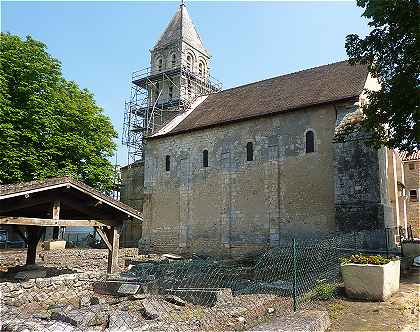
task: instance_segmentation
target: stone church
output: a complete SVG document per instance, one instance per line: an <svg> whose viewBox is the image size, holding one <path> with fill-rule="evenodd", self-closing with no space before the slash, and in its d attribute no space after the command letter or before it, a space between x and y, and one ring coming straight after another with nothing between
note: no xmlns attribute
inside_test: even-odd
<svg viewBox="0 0 420 332"><path fill-rule="evenodd" d="M397 152L383 148L375 151L364 144L366 134L354 133L345 142L336 142L335 137L349 124L359 121L363 115L359 109L367 101L363 89L375 89L379 84L369 76L366 66L351 66L345 61L329 64L220 91L210 80L210 58L188 14L186 7L182 4L151 52L151 69L147 77L132 81L139 86L164 75L170 79L160 81L147 88L148 106L144 123L147 130L142 139L142 159L123 168L123 181L122 200L143 208L144 217L140 248L146 252L201 253L216 255L235 255L254 252L278 244L283 236L314 237L320 234L338 231L348 232L364 229L407 227L406 196L404 189L404 168ZM181 74L185 67L189 75L185 80ZM156 116L160 104L161 110L158 123Z"/></svg>

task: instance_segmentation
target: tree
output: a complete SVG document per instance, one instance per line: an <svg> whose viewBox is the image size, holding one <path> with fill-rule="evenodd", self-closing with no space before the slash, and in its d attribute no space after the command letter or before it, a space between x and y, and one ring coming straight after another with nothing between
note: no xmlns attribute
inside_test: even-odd
<svg viewBox="0 0 420 332"><path fill-rule="evenodd" d="M116 147L114 140L117 135L110 120L96 104L93 95L87 90L81 90L75 82L68 81L63 78L59 61L49 55L44 44L29 37L23 40L17 36L1 33L0 40L1 53L0 82L0 183L6 184L58 176L71 176L88 184L102 191L107 191L111 189L114 169L109 159L113 154Z"/></svg>
<svg viewBox="0 0 420 332"><path fill-rule="evenodd" d="M363 16L370 19L371 32L364 39L352 33L346 37L345 47L351 64L367 64L372 77L377 78L381 86L378 91L366 91L369 102L363 106L364 118L361 124L365 129L372 133L371 144L377 148L384 145L390 148L411 151L419 149L420 135L420 116L419 112L420 98L420 7L419 0L357 0L357 6L364 8Z"/></svg>

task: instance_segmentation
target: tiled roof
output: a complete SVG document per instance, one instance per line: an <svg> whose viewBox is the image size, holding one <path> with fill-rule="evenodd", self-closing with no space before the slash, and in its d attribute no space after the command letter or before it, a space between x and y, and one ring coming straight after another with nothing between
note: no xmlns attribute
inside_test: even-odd
<svg viewBox="0 0 420 332"><path fill-rule="evenodd" d="M401 160L406 161L416 160L420 160L420 151L415 151L410 154L407 153L409 152L403 151L401 152L399 152L399 157L400 155Z"/></svg>
<svg viewBox="0 0 420 332"><path fill-rule="evenodd" d="M368 74L367 67L362 65L350 65L346 60L273 78L229 89L210 95L189 115L179 124L169 132L160 136L168 136L174 134L248 119L283 112L299 109L315 105L329 103L352 98L359 96L363 90Z"/></svg>
<svg viewBox="0 0 420 332"><path fill-rule="evenodd" d="M92 196L95 196L101 199L107 203L116 207L139 219L142 219L142 213L139 211L123 203L112 198L81 182L75 180L70 177L55 177L49 179L24 182L13 184L0 185L0 200L6 198L12 194L24 194L31 191L42 190L46 190L67 185L71 185L82 191L86 192Z"/></svg>

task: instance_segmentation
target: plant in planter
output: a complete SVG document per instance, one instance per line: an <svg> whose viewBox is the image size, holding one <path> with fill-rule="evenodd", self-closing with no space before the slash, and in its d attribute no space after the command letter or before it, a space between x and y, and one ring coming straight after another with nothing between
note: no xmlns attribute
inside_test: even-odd
<svg viewBox="0 0 420 332"><path fill-rule="evenodd" d="M399 259L392 259L381 256L353 255L351 256L342 258L341 271L347 296L352 298L381 301L386 299L399 289L400 269L400 263Z"/></svg>

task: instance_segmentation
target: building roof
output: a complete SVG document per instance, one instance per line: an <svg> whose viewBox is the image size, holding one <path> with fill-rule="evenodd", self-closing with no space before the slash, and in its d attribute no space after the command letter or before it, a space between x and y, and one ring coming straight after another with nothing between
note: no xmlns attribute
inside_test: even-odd
<svg viewBox="0 0 420 332"><path fill-rule="evenodd" d="M363 91L368 74L367 66L361 65L350 65L346 60L335 63L313 68L229 89L210 95L199 105L186 118L170 131L157 137L161 137L224 124L300 109L316 105L335 102L358 97Z"/></svg>
<svg viewBox="0 0 420 332"><path fill-rule="evenodd" d="M142 213L139 211L125 204L99 192L95 189L81 182L75 180L70 177L55 177L50 179L32 181L28 182L23 182L15 184L0 185L0 201L6 199L40 192L65 187L70 187L93 197L109 206L137 219L142 219Z"/></svg>
<svg viewBox="0 0 420 332"><path fill-rule="evenodd" d="M420 160L420 151L413 151L410 155L407 151L403 151L398 153L402 161L409 161Z"/></svg>
<svg viewBox="0 0 420 332"><path fill-rule="evenodd" d="M164 31L153 48L154 49L162 48L168 45L179 42L182 40L184 41L199 51L208 56L209 56L208 51L204 47L200 37L190 17L186 7L184 4L181 4L177 11Z"/></svg>

